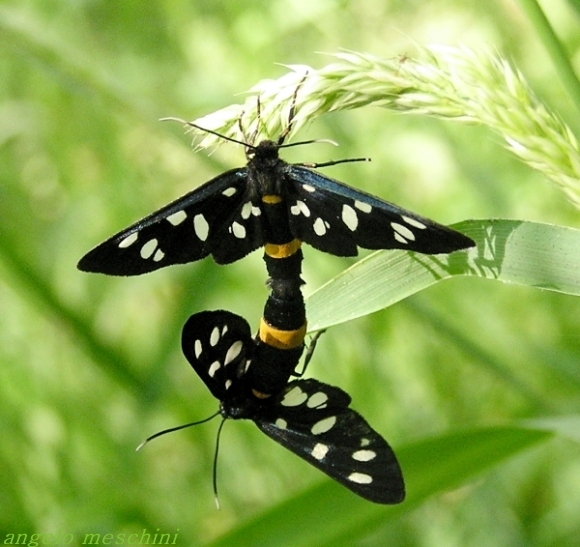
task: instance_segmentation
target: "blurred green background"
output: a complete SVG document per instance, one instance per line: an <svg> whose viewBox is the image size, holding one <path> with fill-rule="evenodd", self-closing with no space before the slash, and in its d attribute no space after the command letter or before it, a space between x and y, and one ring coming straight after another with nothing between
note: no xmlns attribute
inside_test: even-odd
<svg viewBox="0 0 580 547"><path fill-rule="evenodd" d="M256 328L267 293L261 252L224 268L208 260L131 279L110 278L77 272L75 263L90 247L222 171L245 162L241 148L226 144L214 153L194 153L179 124L157 122L164 115L193 119L243 99L236 96L263 78L276 78L287 71L275 63L321 66L333 61L322 53L347 48L387 57L414 55L414 44L463 44L495 48L521 68L536 92L579 134L578 114L567 97L526 11L532 0L434 0L430 1L258 0L147 0L17 0L0 2L0 540L12 533L72 533L78 544L85 533L177 533L177 545L203 545L229 537L236 546L269 531L268 545L519 546L577 546L580 535L580 446L559 437L517 455L458 487L453 474L454 449L445 454L451 467L435 494L423 503L393 508L372 506L373 519L364 521L368 505L265 437L249 422L226 423L219 461L220 512L214 507L210 482L217 421L166 437L135 453L139 441L160 429L203 418L215 411L218 404L188 366L179 350L180 329L187 317L198 310L226 308L245 317ZM308 374L349 391L355 407L397 450L416 441L453 433L460 447L462 431L577 413L580 399L580 303L573 297L469 278L447 281L381 312L329 330L321 340ZM365 108L317 118L298 138L330 138L340 143L338 150L319 145L287 151L286 159L305 162L370 155L372 164L342 164L325 173L446 224L468 218L504 217L579 226L579 214L550 183L502 149L500 138L483 128ZM577 1L542 2L572 61L580 60L580 16ZM353 263L306 249L304 271L307 294ZM361 516L363 524L312 539L316 527L346 513Z"/></svg>

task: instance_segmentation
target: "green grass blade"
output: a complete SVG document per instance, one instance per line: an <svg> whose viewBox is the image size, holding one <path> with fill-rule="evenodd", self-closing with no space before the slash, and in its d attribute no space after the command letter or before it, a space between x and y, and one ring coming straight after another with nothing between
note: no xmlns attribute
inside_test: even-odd
<svg viewBox="0 0 580 547"><path fill-rule="evenodd" d="M387 307L439 281L455 276L474 276L580 296L580 230L559 226L523 221L501 220L471 220L455 224L454 228L473 238L477 244L475 248L446 255L427 256L401 251L380 251L369 256L343 272L307 298L307 313L310 331L318 330L366 315Z"/></svg>
<svg viewBox="0 0 580 547"><path fill-rule="evenodd" d="M564 86L579 112L580 110L580 83L563 45L557 36L549 21L536 0L519 0L522 9L526 14L544 45Z"/></svg>
<svg viewBox="0 0 580 547"><path fill-rule="evenodd" d="M559 415L557 416L550 416L534 419L526 420L523 424L535 429L541 429L552 432L580 444L580 415Z"/></svg>

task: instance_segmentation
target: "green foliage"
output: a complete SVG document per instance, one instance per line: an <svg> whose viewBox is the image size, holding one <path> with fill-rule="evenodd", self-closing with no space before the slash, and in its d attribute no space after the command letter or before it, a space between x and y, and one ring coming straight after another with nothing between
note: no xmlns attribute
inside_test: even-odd
<svg viewBox="0 0 580 547"><path fill-rule="evenodd" d="M516 4L435 0L431 2L326 1L218 2L4 1L0 6L0 407L2 439L0 461L0 540L12 533L72 533L80 545L85 534L178 533L177 545L517 545L566 547L577 544L580 497L579 438L580 358L578 295L578 230L578 213L557 188L574 197L578 185L575 140L579 86L569 60L577 57L578 2L550 4L546 19L534 0ZM274 63L330 67L337 59L315 53L347 49L373 53L374 73L358 76L374 90L385 68L400 79L431 62L421 44L467 44L473 51L495 49L525 75L523 107L539 115L514 145L510 116L501 128L490 121L503 117L502 104L482 92L505 92L502 79L480 83L476 113L501 113L494 118L474 117L485 126L460 125L425 116L409 116L369 106L305 119L298 138L329 138L341 144L338 150L321 145L288 150L289 162L370 156L372 164L340 164L328 174L444 223L455 223L478 241L478 249L439 260L396 252L371 254L355 264L306 249L305 276L308 306L311 329L337 324L322 337L308 373L351 393L354 407L395 447L408 481L408 501L397 507L381 507L361 501L261 435L251 423L226 423L219 463L220 512L212 504L211 481L215 423L156 440L136 455L134 447L156 430L209 416L217 405L178 351L180 330L188 315L204 309L228 308L257 326L266 294L264 266L258 253L226 268L207 260L138 278L114 279L77 272L75 263L92 245L227 168L245 161L233 144L195 154L178 124L156 122L162 116L196 119L238 101L235 95L264 80L282 78L288 71ZM380 106L413 112L400 89ZM448 275L454 279L414 294ZM478 275L511 284L479 282ZM543 102L526 100L529 88ZM528 165L504 150L503 141ZM560 186L546 185L545 173Z"/></svg>
<svg viewBox="0 0 580 547"><path fill-rule="evenodd" d="M474 276L580 296L580 255L576 252L580 245L580 230L531 222L500 220L481 221L473 220L454 224L455 228L469 236L476 242L476 246L470 249L443 256L422 255L400 251L379 251L360 261L337 276L311 295L307 300L310 330L320 330L383 309L435 283L454 276Z"/></svg>

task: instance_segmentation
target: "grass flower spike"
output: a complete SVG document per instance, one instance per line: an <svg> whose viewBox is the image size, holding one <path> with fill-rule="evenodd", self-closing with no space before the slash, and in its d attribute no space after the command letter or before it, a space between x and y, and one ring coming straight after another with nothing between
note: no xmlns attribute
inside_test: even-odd
<svg viewBox="0 0 580 547"><path fill-rule="evenodd" d="M335 54L337 61L318 70L302 65L289 66L290 72L276 80L263 80L250 90L250 95L243 104L232 105L192 122L200 127L217 131L242 141L255 134L259 138L277 136L283 129L296 87L301 86L296 98L293 132L325 112L351 109L372 105L402 112L435 116L459 122L484 124L502 136L507 148L523 161L555 182L576 207L580 207L580 155L577 140L568 126L536 97L520 72L499 56L463 47L432 46L420 49L420 59L401 57L383 59L367 54L344 52ZM197 147L206 148L217 144L219 137L199 132L202 137Z"/></svg>

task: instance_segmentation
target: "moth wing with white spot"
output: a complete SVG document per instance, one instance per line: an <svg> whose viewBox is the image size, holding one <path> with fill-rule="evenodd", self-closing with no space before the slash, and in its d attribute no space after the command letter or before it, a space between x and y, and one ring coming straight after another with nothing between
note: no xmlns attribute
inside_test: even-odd
<svg viewBox="0 0 580 547"><path fill-rule="evenodd" d="M447 253L474 246L475 242L468 237L454 230L330 178L310 169L296 165L289 165L287 172L292 181L296 195L289 204L291 229L294 236L320 250L340 256L356 256L358 247L369 249L401 249L430 254Z"/></svg>
<svg viewBox="0 0 580 547"><path fill-rule="evenodd" d="M254 250L264 246L264 220L261 201L250 188L246 187L245 191L241 192L237 209L231 212L226 221L216 224L212 237L211 253L218 264L227 264L242 258Z"/></svg>
<svg viewBox="0 0 580 547"><path fill-rule="evenodd" d="M292 381L272 404L273 415L255 416L254 420L260 429L271 438L365 499L378 503L392 504L401 502L405 496L405 488L401 470L393 451L383 438L357 413L349 408L350 396L338 388L324 384L313 379Z"/></svg>
<svg viewBox="0 0 580 547"><path fill-rule="evenodd" d="M214 396L221 401L227 398L228 390L231 385L238 386L240 378L244 375L247 364L252 357L252 351L254 346L249 325L243 318L228 311L219 310L200 312L189 317L182 330L182 349L186 358Z"/></svg>
<svg viewBox="0 0 580 547"><path fill-rule="evenodd" d="M232 237L224 239L223 234L241 213L247 180L247 168L239 168L224 173L116 234L87 253L79 262L78 268L83 271L125 276L140 275L171 265L187 263L198 260L212 254L218 263L229 263L241 258L261 245L261 241L249 238L241 240Z"/></svg>

